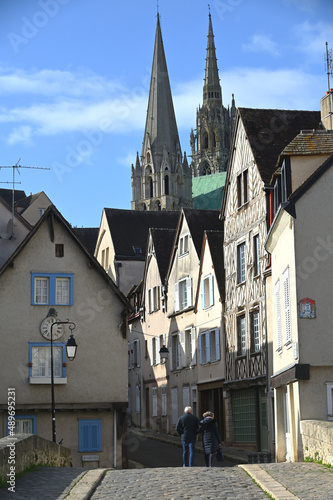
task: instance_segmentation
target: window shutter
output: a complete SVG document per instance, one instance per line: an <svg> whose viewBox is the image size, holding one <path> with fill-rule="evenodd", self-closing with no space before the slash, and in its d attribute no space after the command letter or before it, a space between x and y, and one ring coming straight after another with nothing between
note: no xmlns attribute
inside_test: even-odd
<svg viewBox="0 0 333 500"><path fill-rule="evenodd" d="M137 367L140 367L141 363L141 353L140 344L140 340L136 340L137 346L137 359L135 360L137 364Z"/></svg>
<svg viewBox="0 0 333 500"><path fill-rule="evenodd" d="M91 423L91 451L99 451L100 447L99 446L99 439L100 423L98 422L94 423Z"/></svg>
<svg viewBox="0 0 333 500"><path fill-rule="evenodd" d="M185 332L183 331L181 332L179 332L179 345L180 343L179 367L181 368L185 366L186 366L186 353L185 336Z"/></svg>
<svg viewBox="0 0 333 500"><path fill-rule="evenodd" d="M221 359L220 346L220 334L219 329L215 329L215 343L216 361L217 361Z"/></svg>
<svg viewBox="0 0 333 500"><path fill-rule="evenodd" d="M150 364L152 367L154 363L154 359L153 342L153 338L150 338Z"/></svg>
<svg viewBox="0 0 333 500"><path fill-rule="evenodd" d="M191 328L191 360L190 364L194 366L197 362L196 345L195 327Z"/></svg>
<svg viewBox="0 0 333 500"><path fill-rule="evenodd" d="M209 277L209 306L212 306L214 303L214 277L215 276L211 275Z"/></svg>
<svg viewBox="0 0 333 500"><path fill-rule="evenodd" d="M280 281L278 280L275 285L275 289L276 307L276 311L277 331L277 344L278 350L282 350L282 342L281 321L281 314L280 293Z"/></svg>
<svg viewBox="0 0 333 500"><path fill-rule="evenodd" d="M199 335L198 336L198 343L199 359L199 363L202 364L203 364L202 347L202 334L201 334Z"/></svg>
<svg viewBox="0 0 333 500"><path fill-rule="evenodd" d="M211 362L211 343L210 332L206 332L205 336L206 346L206 362Z"/></svg>
<svg viewBox="0 0 333 500"><path fill-rule="evenodd" d="M180 310L179 295L179 283L175 283L174 286L174 299L175 311L179 311Z"/></svg>
<svg viewBox="0 0 333 500"><path fill-rule="evenodd" d="M186 278L187 297L187 302L186 307L188 307L192 306L192 288L191 283L192 281L191 277L187 277L189 278Z"/></svg>
<svg viewBox="0 0 333 500"><path fill-rule="evenodd" d="M202 305L202 309L205 309L205 285L204 287L205 280L202 280L201 283L201 297Z"/></svg>
<svg viewBox="0 0 333 500"><path fill-rule="evenodd" d="M284 273L283 272L284 286L284 297L285 317L286 339L287 343L291 342L292 338L291 327L291 320L290 299L290 292L289 273L289 269L288 267Z"/></svg>
<svg viewBox="0 0 333 500"><path fill-rule="evenodd" d="M79 451L90 451L89 446L89 424L87 423L81 423L80 428L79 437L80 443L80 447Z"/></svg>
<svg viewBox="0 0 333 500"><path fill-rule="evenodd" d="M155 337L156 354L156 364L160 364L161 360L160 359L160 352L159 354L160 348L160 337L158 336Z"/></svg>

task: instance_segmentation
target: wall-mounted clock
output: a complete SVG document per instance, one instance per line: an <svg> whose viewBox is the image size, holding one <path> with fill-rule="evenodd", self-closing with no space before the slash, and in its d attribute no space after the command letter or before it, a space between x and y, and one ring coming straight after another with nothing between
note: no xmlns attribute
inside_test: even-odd
<svg viewBox="0 0 333 500"><path fill-rule="evenodd" d="M52 316L49 316L44 319L41 323L40 327L40 331L43 337L49 340L51 339L51 325L58 319ZM52 339L55 340L59 339L63 334L63 326L65 325L60 324L59 325L55 325L52 330Z"/></svg>

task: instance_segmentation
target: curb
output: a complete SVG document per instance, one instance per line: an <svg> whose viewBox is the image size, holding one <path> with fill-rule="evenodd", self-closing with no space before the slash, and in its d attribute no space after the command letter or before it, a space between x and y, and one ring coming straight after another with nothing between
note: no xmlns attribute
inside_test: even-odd
<svg viewBox="0 0 333 500"><path fill-rule="evenodd" d="M273 478L270 474L260 467L261 466L256 464L248 465L244 465L242 464L237 466L241 468L260 486L260 488L264 491L270 495L276 500L301 500L297 496L293 494L288 490L280 483Z"/></svg>
<svg viewBox="0 0 333 500"><path fill-rule="evenodd" d="M92 469L87 471L75 485L69 493L65 498L67 500L89 500L92 494L102 481L103 478L106 471L110 470L112 469L105 468L101 469Z"/></svg>

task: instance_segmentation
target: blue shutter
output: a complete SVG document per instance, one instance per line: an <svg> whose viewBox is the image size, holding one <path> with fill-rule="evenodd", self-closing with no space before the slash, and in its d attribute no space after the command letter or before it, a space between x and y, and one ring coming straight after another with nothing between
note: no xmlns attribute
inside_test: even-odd
<svg viewBox="0 0 333 500"><path fill-rule="evenodd" d="M84 452L101 451L101 421L98 419L94 420L79 420L79 452Z"/></svg>
<svg viewBox="0 0 333 500"><path fill-rule="evenodd" d="M202 353L202 335L199 335L198 338L198 343L199 359L199 363L202 364L203 364Z"/></svg>
<svg viewBox="0 0 333 500"><path fill-rule="evenodd" d="M213 275L210 275L209 278L209 306L212 306L214 303L214 279Z"/></svg>
<svg viewBox="0 0 333 500"><path fill-rule="evenodd" d="M215 331L215 347L216 357L216 361L221 359L220 348L220 336L219 331L217 328Z"/></svg>
<svg viewBox="0 0 333 500"><path fill-rule="evenodd" d="M205 334L206 346L206 363L211 362L211 346L210 332L208 332Z"/></svg>

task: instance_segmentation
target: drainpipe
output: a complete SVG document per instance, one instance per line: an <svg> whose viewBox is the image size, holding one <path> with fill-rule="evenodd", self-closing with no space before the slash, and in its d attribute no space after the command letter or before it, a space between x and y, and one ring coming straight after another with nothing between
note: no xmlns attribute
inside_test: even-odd
<svg viewBox="0 0 333 500"><path fill-rule="evenodd" d="M114 452L113 456L114 468L116 468L117 462L117 454L116 450L117 442L117 434L116 430L117 418L117 414L115 409L114 412L114 418L113 422L114 426L112 427L114 427L113 432L114 430Z"/></svg>

